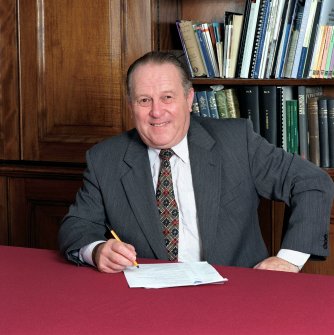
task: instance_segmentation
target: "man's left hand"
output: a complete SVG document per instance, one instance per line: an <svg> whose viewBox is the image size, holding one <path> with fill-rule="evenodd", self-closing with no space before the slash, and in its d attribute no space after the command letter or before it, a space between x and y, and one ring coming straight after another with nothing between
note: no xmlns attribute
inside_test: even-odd
<svg viewBox="0 0 334 335"><path fill-rule="evenodd" d="M297 273L301 270L295 265L289 262L278 257L273 256L275 257L270 257L262 261L256 265L255 264L254 269L269 270L277 271L281 271Z"/></svg>

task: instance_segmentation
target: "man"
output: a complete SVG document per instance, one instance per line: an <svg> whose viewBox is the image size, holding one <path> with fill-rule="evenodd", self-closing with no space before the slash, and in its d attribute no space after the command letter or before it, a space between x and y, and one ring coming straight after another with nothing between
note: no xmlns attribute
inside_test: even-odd
<svg viewBox="0 0 334 335"><path fill-rule="evenodd" d="M169 240L165 238L160 220L156 194L160 163L159 153L161 149L173 149L170 165L176 201L175 237L176 245L173 251L177 261L193 261L206 260L212 264L252 267L264 269L298 272L310 255L328 256L328 240L329 220L333 194L333 183L327 174L313 164L272 145L253 131L251 123L244 119L217 120L190 116L194 92L186 72L176 57L167 53L153 52L145 55L131 65L128 71L127 82L129 104L135 124L135 129L101 142L87 152L87 168L84 174L84 183L62 224L59 233L60 249L66 258L79 264L94 264L100 271L110 273L121 271L135 262L136 257L147 258L170 259L165 244L169 245ZM257 209L260 196L285 202L291 209L289 224L278 256L269 257L258 224ZM115 230L123 242L110 237L110 229Z"/></svg>

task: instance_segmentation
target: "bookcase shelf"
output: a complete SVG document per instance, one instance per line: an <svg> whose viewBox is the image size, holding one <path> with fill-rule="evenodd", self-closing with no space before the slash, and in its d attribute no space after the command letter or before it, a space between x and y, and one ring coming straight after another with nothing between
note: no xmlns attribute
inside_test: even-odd
<svg viewBox="0 0 334 335"><path fill-rule="evenodd" d="M193 78L192 81L194 85L226 85L231 86L254 85L274 85L279 86L277 85L292 86L334 86L334 79L245 79L235 78L231 79L215 78Z"/></svg>

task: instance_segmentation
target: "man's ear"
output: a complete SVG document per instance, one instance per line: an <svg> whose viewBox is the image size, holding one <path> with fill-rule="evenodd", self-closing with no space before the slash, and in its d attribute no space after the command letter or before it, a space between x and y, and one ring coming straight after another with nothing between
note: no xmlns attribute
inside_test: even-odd
<svg viewBox="0 0 334 335"><path fill-rule="evenodd" d="M190 88L188 92L187 101L190 113L192 111L192 107L195 91L194 93L194 88Z"/></svg>

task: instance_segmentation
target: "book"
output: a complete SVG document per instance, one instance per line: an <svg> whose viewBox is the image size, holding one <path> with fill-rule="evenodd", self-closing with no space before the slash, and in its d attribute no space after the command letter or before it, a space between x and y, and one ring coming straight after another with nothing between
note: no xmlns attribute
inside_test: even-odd
<svg viewBox="0 0 334 335"><path fill-rule="evenodd" d="M219 115L216 101L214 91L212 90L208 90L207 93L207 97L210 113L210 117L218 119L219 117Z"/></svg>
<svg viewBox="0 0 334 335"><path fill-rule="evenodd" d="M238 88L238 100L243 102L240 105L240 117L250 119L252 122L254 131L260 134L260 118L259 109L260 111L259 104L259 87L256 85L252 86L244 85Z"/></svg>
<svg viewBox="0 0 334 335"><path fill-rule="evenodd" d="M187 48L186 47L185 43L181 30L180 26L180 22L178 19L176 22L176 25L179 36L184 54L186 61L187 68L191 77L194 78L195 76L190 60L190 59Z"/></svg>
<svg viewBox="0 0 334 335"><path fill-rule="evenodd" d="M210 58L209 52L207 44L201 24L193 24L193 27L198 44L200 52L206 71L208 77L214 77L215 75L214 67Z"/></svg>
<svg viewBox="0 0 334 335"><path fill-rule="evenodd" d="M240 39L238 55L236 65L236 70L235 77L238 78L240 77L241 68L242 64L242 59L243 61L245 42L247 37L247 33L249 18L250 15L253 2L252 0L246 0L245 4L244 13L243 25L242 26Z"/></svg>
<svg viewBox="0 0 334 335"><path fill-rule="evenodd" d="M321 58L319 61L318 76L318 78L324 78L324 74L326 65L326 62L329 50L330 42L331 38L332 26L325 26L325 30L324 34L326 35L325 37L325 41Z"/></svg>
<svg viewBox="0 0 334 335"><path fill-rule="evenodd" d="M207 96L207 92L204 90L200 91L197 91L196 93L199 109L201 118L202 117L211 117L208 100Z"/></svg>
<svg viewBox="0 0 334 335"><path fill-rule="evenodd" d="M310 68L314 49L315 49L316 39L318 27L319 17L320 19L320 14L322 6L322 1L324 0L318 0L317 3L314 19L310 37L309 46L306 51L306 57L303 71L302 78L307 78L309 75Z"/></svg>
<svg viewBox="0 0 334 335"><path fill-rule="evenodd" d="M192 25L192 21L182 20L181 21L177 20L176 25L181 39L181 43L184 51L188 58L191 66L191 73L196 77L206 76L207 74L201 55L194 31Z"/></svg>
<svg viewBox="0 0 334 335"><path fill-rule="evenodd" d="M196 93L194 95L192 106L192 113L198 116L200 116L200 113L199 106Z"/></svg>
<svg viewBox="0 0 334 335"><path fill-rule="evenodd" d="M267 139L267 141L277 146L277 103L276 86L259 86L259 94L260 116L260 132L263 137Z"/></svg>
<svg viewBox="0 0 334 335"><path fill-rule="evenodd" d="M291 122L291 126L290 130L291 134L291 151L289 152L298 154L299 150L299 143L298 138L299 140L298 120L298 109L297 104L298 106L297 100L290 100L289 102L290 106Z"/></svg>
<svg viewBox="0 0 334 335"><path fill-rule="evenodd" d="M301 56L302 48L304 44L305 35L307 30L308 30L308 35L312 25L310 15L310 14L314 15L316 6L317 0L306 0L304 6L303 13L301 21L300 26L296 48L293 60L292 68L290 78L297 78L297 74L300 60ZM312 14L311 11L311 7L312 9Z"/></svg>
<svg viewBox="0 0 334 335"><path fill-rule="evenodd" d="M283 148L283 108L282 104L283 98L283 88L282 86L278 86L276 87L277 105L277 147L282 148ZM285 134L284 137L286 137Z"/></svg>
<svg viewBox="0 0 334 335"><path fill-rule="evenodd" d="M327 97L320 97L317 102L318 104L318 116L319 132L319 136L320 158L320 166L325 168L329 167L329 150L328 127L328 118L327 101Z"/></svg>
<svg viewBox="0 0 334 335"><path fill-rule="evenodd" d="M226 95L224 89L218 89L220 90L215 90L214 89L217 106L219 117L220 118L227 118L229 117L227 105Z"/></svg>
<svg viewBox="0 0 334 335"><path fill-rule="evenodd" d="M281 41L283 34L284 22L286 15L289 0L283 0L279 2L277 12L277 16L273 33L273 35L268 48L268 58L264 77L267 78L275 77L277 62L278 57L280 48Z"/></svg>
<svg viewBox="0 0 334 335"><path fill-rule="evenodd" d="M311 63L308 77L318 78L319 73L319 62L322 57L326 34L324 32L326 26L334 25L334 2L331 0L323 0L320 13L318 22L316 35L315 46L313 51Z"/></svg>
<svg viewBox="0 0 334 335"><path fill-rule="evenodd" d="M334 77L334 49L333 47L333 52L332 52L330 64L327 77L328 78L330 79Z"/></svg>
<svg viewBox="0 0 334 335"><path fill-rule="evenodd" d="M223 55L223 67L224 65L223 72L223 77L227 77L230 66L231 54L231 44L233 25L233 13L229 12L225 12L224 35L224 39L223 48L224 46Z"/></svg>
<svg viewBox="0 0 334 335"><path fill-rule="evenodd" d="M273 38L274 31L277 19L278 13L277 14L278 8L278 0L271 0L270 2L269 9L267 25L265 30L265 34L263 48L261 57L260 62L259 73L258 78L264 78L268 63L268 59L269 47Z"/></svg>
<svg viewBox="0 0 334 335"><path fill-rule="evenodd" d="M330 167L334 167L334 98L328 98L327 102L328 118L328 133L329 151L329 165Z"/></svg>
<svg viewBox="0 0 334 335"><path fill-rule="evenodd" d="M325 69L324 73L323 78L327 78L325 79L331 78L331 76L329 76L330 70L330 66L333 53L334 47L334 26L330 26L331 32L330 41L329 45L327 58L326 60Z"/></svg>
<svg viewBox="0 0 334 335"><path fill-rule="evenodd" d="M253 46L251 54L251 57L249 69L249 78L254 78L254 75L255 65L259 48L261 34L263 27L264 21L264 17L268 3L269 0L261 0L260 3L258 12L258 16L256 22L255 32L254 37Z"/></svg>
<svg viewBox="0 0 334 335"><path fill-rule="evenodd" d="M258 15L260 6L260 0L255 0L251 1L251 10L250 10L245 40L243 50L242 63L240 73L240 77L243 78L249 78L250 67L253 45L255 35L257 20Z"/></svg>
<svg viewBox="0 0 334 335"><path fill-rule="evenodd" d="M235 78L236 74L237 60L240 42L241 37L243 20L243 16L242 14L234 13L233 16L233 24L231 40L231 49L229 67L225 68L227 69L226 74L226 78Z"/></svg>
<svg viewBox="0 0 334 335"><path fill-rule="evenodd" d="M290 105L291 100L288 100L285 102L286 106L286 110L285 108L286 116L286 126L285 130L287 142L287 146L286 151L291 153L292 151L292 135L291 131L292 125L292 118L291 107L291 103Z"/></svg>
<svg viewBox="0 0 334 335"><path fill-rule="evenodd" d="M256 56L254 59L253 66L253 72L252 70L253 76L251 77L257 79L259 78L261 62L263 50L264 48L265 40L267 25L269 19L270 9L270 1L268 0L264 0L264 6L262 14L263 14L262 19L261 17L262 22L256 38L258 41Z"/></svg>
<svg viewBox="0 0 334 335"><path fill-rule="evenodd" d="M214 50L213 44L209 28L209 24L207 23L202 23L200 26L201 31L202 29L204 39L206 44L207 49L210 61L211 65L212 64L214 75L215 77L219 77L219 72L217 60L215 51Z"/></svg>
<svg viewBox="0 0 334 335"><path fill-rule="evenodd" d="M312 97L307 100L307 108L309 136L309 160L315 164L315 165L320 166L320 150L319 131L318 108L318 102L317 104L318 97Z"/></svg>
<svg viewBox="0 0 334 335"><path fill-rule="evenodd" d="M292 69L298 41L298 39L300 32L301 26L305 5L304 1L297 1L292 22L291 33L287 50L287 55L284 66L284 77L290 78L292 73Z"/></svg>
<svg viewBox="0 0 334 335"><path fill-rule="evenodd" d="M296 2L298 0L290 0L288 4L287 14L284 23L282 40L281 41L278 58L279 56L278 62L276 68L275 77L278 78L282 78L283 76L284 66L287 55L287 52L291 33L292 23L295 14Z"/></svg>
<svg viewBox="0 0 334 335"><path fill-rule="evenodd" d="M236 89L234 88L227 88L229 89L225 89L226 99L228 114L229 118L239 118L240 116L240 111L239 104L237 96Z"/></svg>
<svg viewBox="0 0 334 335"><path fill-rule="evenodd" d="M281 119L279 123L281 126L280 132L281 138L282 148L286 151L288 151L287 136L286 132L287 126L287 122L286 118L287 114L286 107L286 101L295 99L294 98L294 94L295 95L294 91L294 87L290 86L282 86L281 89L281 95L279 98L281 99L280 103L282 112L281 113Z"/></svg>
<svg viewBox="0 0 334 335"><path fill-rule="evenodd" d="M318 0L312 0L309 11L308 20L307 25L306 23L306 28L301 28L306 30L305 31L304 37L302 42L298 42L301 44L300 48L300 54L296 60L297 56L295 58L295 62L298 62L298 66L294 64L294 67L292 76L295 78L302 78L308 50L310 43L312 32L312 31L316 29L316 27L314 27L314 22L317 8L318 4ZM294 76L295 74L295 66L297 66L296 72L296 76Z"/></svg>
<svg viewBox="0 0 334 335"><path fill-rule="evenodd" d="M298 128L299 134L299 153L302 158L306 160L310 159L309 158L308 147L308 123L306 109L306 87L302 85L303 86L298 86L297 91L298 89L298 116L299 130Z"/></svg>

